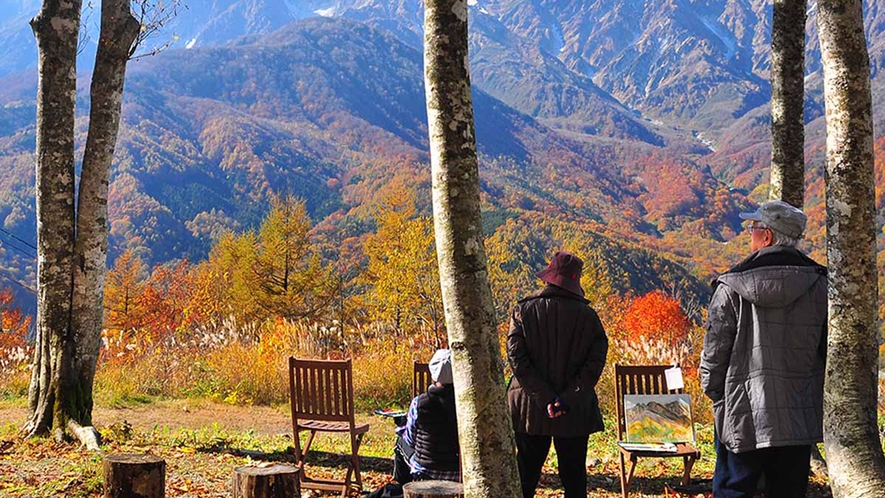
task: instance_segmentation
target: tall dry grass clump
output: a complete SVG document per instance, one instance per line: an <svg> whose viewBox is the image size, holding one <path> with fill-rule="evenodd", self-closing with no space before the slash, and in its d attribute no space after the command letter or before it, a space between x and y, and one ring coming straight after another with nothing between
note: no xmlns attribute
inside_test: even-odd
<svg viewBox="0 0 885 498"><path fill-rule="evenodd" d="M7 348L5 347L0 347L0 396L22 397L27 395L30 378L30 366L29 361L33 353L32 348L27 346L16 346Z"/></svg>
<svg viewBox="0 0 885 498"><path fill-rule="evenodd" d="M190 332L174 331L159 335L141 331L106 331L96 383L99 400L108 404L122 404L150 397L192 397L207 398L232 404L282 404L288 402L288 357L293 356L305 358L338 359L349 357L353 359L355 403L362 410L391 406L405 406L409 401L412 359L429 359L434 348L421 334L397 340L386 329L354 323L343 327L335 321L328 325L279 319L256 324L239 325L232 317L220 322L196 328Z"/></svg>

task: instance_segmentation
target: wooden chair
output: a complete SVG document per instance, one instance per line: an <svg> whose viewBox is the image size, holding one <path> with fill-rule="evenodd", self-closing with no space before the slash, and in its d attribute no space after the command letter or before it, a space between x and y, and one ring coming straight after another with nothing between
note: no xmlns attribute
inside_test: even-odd
<svg viewBox="0 0 885 498"><path fill-rule="evenodd" d="M413 370L412 389L411 393L413 398L426 391L429 386L433 383L428 363L425 363L414 361L413 366Z"/></svg>
<svg viewBox="0 0 885 498"><path fill-rule="evenodd" d="M617 414L618 420L618 440L623 442L626 429L624 406L624 394L650 395L657 394L683 394L683 389L668 390L664 371L672 367L666 365L644 366L625 366L616 364L615 369ZM690 472L695 462L701 458L701 452L691 443L676 443L677 451L668 453L634 451L630 451L618 446L620 455L620 474L622 497L627 498L629 488L637 462L639 458L662 458L683 457L684 469L681 484L687 486L690 482ZM626 471L625 459L632 463L628 472Z"/></svg>
<svg viewBox="0 0 885 498"><path fill-rule="evenodd" d="M350 359L342 361L324 360L305 360L289 357L289 383L296 464L302 468L299 477L302 488L315 489L326 491L340 491L343 498L347 495L354 483L352 478L355 473L355 487L362 491L362 483L358 452L363 436L370 429L368 424L356 424L354 415L352 373L352 364ZM317 479L310 478L306 473L305 468L306 459L312 442L317 432L349 433L351 441L351 453L345 480ZM310 431L302 452L299 435L299 431Z"/></svg>

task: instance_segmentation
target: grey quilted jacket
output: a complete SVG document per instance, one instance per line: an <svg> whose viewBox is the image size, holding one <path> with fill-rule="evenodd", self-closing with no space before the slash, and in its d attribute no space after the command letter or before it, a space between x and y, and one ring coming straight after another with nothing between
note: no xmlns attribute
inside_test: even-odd
<svg viewBox="0 0 885 498"><path fill-rule="evenodd" d="M827 270L794 248L775 246L758 251L714 282L715 291L710 303L700 370L702 388L713 401L716 432L721 443L730 451L736 453L771 447L811 444L822 441L823 390L826 344L827 304Z"/></svg>

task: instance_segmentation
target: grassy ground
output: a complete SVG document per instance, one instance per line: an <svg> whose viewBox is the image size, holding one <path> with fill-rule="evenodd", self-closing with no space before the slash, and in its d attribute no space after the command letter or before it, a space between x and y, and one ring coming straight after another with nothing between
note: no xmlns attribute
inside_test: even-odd
<svg viewBox="0 0 885 498"><path fill-rule="evenodd" d="M130 452L150 453L164 458L167 464L166 486L168 497L230 497L229 484L234 467L257 462L292 462L291 422L284 408L240 407L204 401L151 401L147 402L96 408L95 421L104 436L103 453ZM98 497L101 490L101 456L78 449L76 445L55 443L47 440L21 440L17 433L26 414L21 398L0 400L0 497ZM357 419L372 424L361 451L366 489L372 489L388 482L392 467L393 423L388 419L362 413ZM588 496L620 497L617 457L613 430L592 436L588 456ZM640 462L631 496L662 497L664 482L676 483L681 472L681 459L649 459ZM343 476L343 458L335 454L349 451L349 442L343 437L319 436L309 459L308 468L314 475ZM710 478L713 467L712 429L698 425L697 432L703 459L694 467L693 476L699 479ZM561 496L556 470L556 455L551 449L538 494L542 496ZM831 496L822 483L813 483L809 493L811 497Z"/></svg>

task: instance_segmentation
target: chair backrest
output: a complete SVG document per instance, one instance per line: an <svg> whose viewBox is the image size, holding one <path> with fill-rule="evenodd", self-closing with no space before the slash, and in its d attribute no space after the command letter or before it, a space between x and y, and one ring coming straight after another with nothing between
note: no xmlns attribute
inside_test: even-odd
<svg viewBox="0 0 885 498"><path fill-rule="evenodd" d="M430 373L429 364L416 361L414 361L413 368L412 391L412 398L413 398L426 391L430 384L433 382Z"/></svg>
<svg viewBox="0 0 885 498"><path fill-rule="evenodd" d="M667 365L627 366L615 364L615 377L616 385L615 394L617 406L618 432L618 439L622 441L626 430L626 425L624 413L624 394L650 395L659 394L683 394L683 389L668 390L664 372L673 366Z"/></svg>
<svg viewBox="0 0 885 498"><path fill-rule="evenodd" d="M351 360L306 360L289 357L289 372L291 409L294 423L298 420L345 421L354 424L352 365Z"/></svg>

